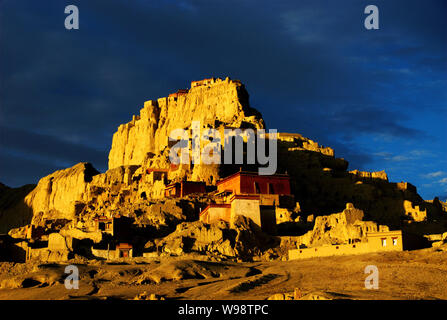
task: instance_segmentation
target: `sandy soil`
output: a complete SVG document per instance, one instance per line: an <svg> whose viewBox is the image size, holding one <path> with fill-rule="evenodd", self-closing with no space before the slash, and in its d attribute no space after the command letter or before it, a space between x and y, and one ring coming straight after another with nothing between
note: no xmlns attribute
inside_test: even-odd
<svg viewBox="0 0 447 320"><path fill-rule="evenodd" d="M442 249L429 249L407 252L395 252L310 259L297 261L244 263L226 262L212 262L201 260L196 256L187 256L180 258L169 257L162 259L135 259L131 261L115 263L100 261L86 264L78 263L80 275L79 289L67 290L64 285L65 276L65 264L24 264L0 263L0 299L132 299L142 292L153 293L169 299L265 299L276 293L292 292L295 288L299 288L303 294L316 293L335 299L447 299L447 248ZM379 290L365 290L364 281L367 276L364 272L366 265L376 265L379 271Z"/></svg>

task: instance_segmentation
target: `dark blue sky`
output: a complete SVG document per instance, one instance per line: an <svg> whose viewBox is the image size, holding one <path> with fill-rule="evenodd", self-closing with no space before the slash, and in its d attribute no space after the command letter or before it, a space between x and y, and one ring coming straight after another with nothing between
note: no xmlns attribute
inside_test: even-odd
<svg viewBox="0 0 447 320"><path fill-rule="evenodd" d="M0 0L0 181L11 186L37 182L40 177L82 161L91 161L98 170L105 171L112 136L119 124L128 122L146 100L162 97L180 88L188 87L190 81L212 76L241 79L250 93L251 105L261 111L268 127L285 132L297 132L335 149L337 157L343 157L350 161L350 169L377 170L385 169L392 181L408 181L416 185L423 197L430 199L437 195L447 199L447 131L445 126L447 113L447 2L443 0L329 1L235 1L104 0L64 1ZM369 4L376 4L380 11L380 30L365 30L363 9ZM70 4L78 5L80 13L80 29L69 31L64 28L64 7Z"/></svg>

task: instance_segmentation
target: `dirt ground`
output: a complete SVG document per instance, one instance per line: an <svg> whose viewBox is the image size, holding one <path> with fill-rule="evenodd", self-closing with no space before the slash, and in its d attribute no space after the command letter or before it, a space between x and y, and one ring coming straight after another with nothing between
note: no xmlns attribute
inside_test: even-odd
<svg viewBox="0 0 447 320"><path fill-rule="evenodd" d="M67 290L64 285L64 279L69 275L64 273L66 264L44 264L28 263L24 264L0 263L0 300L17 299L131 299L143 292L153 293L168 299L190 299L194 300L223 299L245 300L250 299L263 300L277 293L293 292L295 288L299 288L303 295L311 293L335 299L447 299L447 248L431 249L415 251L394 252L309 259L305 260L243 263L227 262L213 262L202 260L197 256L171 257L161 259L149 259L135 258L131 261L111 262L98 261L87 263L71 262L78 267L80 276L79 289ZM379 289L366 290L364 283L366 276L365 267L369 265L376 265L379 271Z"/></svg>

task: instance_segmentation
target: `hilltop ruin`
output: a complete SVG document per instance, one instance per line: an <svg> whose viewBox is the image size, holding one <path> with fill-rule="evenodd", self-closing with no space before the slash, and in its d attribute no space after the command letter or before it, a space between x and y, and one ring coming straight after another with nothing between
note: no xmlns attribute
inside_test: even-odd
<svg viewBox="0 0 447 320"><path fill-rule="evenodd" d="M348 161L336 157L334 150L295 133L278 133L275 138L265 134L265 139L276 139L278 147L278 174L259 178L256 172L259 164L246 162L232 165L179 164L174 166L169 160L169 151L172 146L168 138L169 132L177 128L190 130L192 121L200 121L204 128L214 128L220 131L230 128L265 129L265 123L260 113L250 106L248 93L242 83L236 80L211 78L192 82L190 88L177 91L164 98L146 101L139 115L133 116L130 122L120 125L114 135L109 156L109 169L101 174L90 163L80 163L70 168L57 171L41 179L35 187L30 186L15 190L2 185L0 189L0 232L10 234L3 237L0 248L3 259L60 261L78 255L91 259L114 259L141 256L178 255L195 252L219 259L287 259L289 250L348 244L353 245L353 241L368 242L368 233L399 231L399 249L423 246L430 238L442 242L446 239L442 234L447 231L446 205L438 200L425 201L418 195L416 187L406 182L390 183L385 172L348 171ZM347 222L347 211L356 213L352 221ZM342 217L331 215L343 211ZM437 238L423 235L441 235Z"/></svg>

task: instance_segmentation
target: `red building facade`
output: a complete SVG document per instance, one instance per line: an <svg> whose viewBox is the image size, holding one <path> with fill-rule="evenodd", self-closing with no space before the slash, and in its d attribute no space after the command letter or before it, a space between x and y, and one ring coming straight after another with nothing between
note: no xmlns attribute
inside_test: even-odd
<svg viewBox="0 0 447 320"><path fill-rule="evenodd" d="M196 193L205 193L206 191L206 186L205 182L185 181L181 181L183 182L178 182L170 184L171 185L166 186L165 192L165 196L168 197L183 197L189 194Z"/></svg>
<svg viewBox="0 0 447 320"><path fill-rule="evenodd" d="M235 194L266 194L289 195L291 194L290 183L290 179L288 175L280 174L264 176L251 172L238 172L217 182L217 189L219 193L221 192L230 191Z"/></svg>

